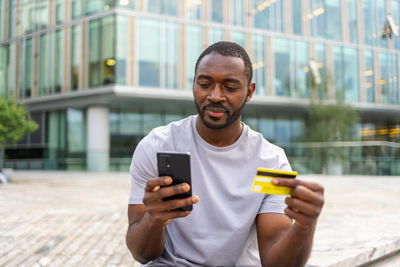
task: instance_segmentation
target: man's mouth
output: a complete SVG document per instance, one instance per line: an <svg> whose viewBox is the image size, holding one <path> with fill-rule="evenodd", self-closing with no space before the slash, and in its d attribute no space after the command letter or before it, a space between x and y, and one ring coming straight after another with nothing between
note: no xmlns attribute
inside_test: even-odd
<svg viewBox="0 0 400 267"><path fill-rule="evenodd" d="M223 116L227 111L226 110L221 108L207 107L205 110L206 113L211 117L219 118Z"/></svg>

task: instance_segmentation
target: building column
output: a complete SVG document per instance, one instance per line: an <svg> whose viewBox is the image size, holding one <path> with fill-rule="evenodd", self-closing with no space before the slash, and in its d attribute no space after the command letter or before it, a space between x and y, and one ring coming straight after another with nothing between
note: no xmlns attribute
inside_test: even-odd
<svg viewBox="0 0 400 267"><path fill-rule="evenodd" d="M87 171L109 171L109 151L110 143L109 120L109 110L107 106L90 106L87 111L87 154L86 158L87 162Z"/></svg>

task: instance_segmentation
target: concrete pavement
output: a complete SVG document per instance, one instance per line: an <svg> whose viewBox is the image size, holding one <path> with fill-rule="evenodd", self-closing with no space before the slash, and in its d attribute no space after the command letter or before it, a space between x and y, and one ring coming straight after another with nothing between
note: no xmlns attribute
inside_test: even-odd
<svg viewBox="0 0 400 267"><path fill-rule="evenodd" d="M127 225L126 209L129 190L129 173L44 172L35 172L15 171L12 184L0 185L0 266L139 266L133 260L126 247L124 238ZM317 228L312 254L308 262L308 266L324 266L339 267L368 265L381 267L390 266L400 266L400 177L363 177L359 176L331 177L314 175L298 177L301 179L318 181L325 186L326 203Z"/></svg>

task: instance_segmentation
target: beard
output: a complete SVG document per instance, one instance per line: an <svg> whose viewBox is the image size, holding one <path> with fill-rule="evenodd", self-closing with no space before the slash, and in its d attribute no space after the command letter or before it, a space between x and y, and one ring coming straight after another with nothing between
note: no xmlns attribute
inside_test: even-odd
<svg viewBox="0 0 400 267"><path fill-rule="evenodd" d="M203 124L208 128L216 130L225 128L232 124L234 122L241 117L242 112L246 102L245 100L242 105L231 113L220 103L211 103L201 108L200 107L196 100L195 101L195 105L201 120L202 120ZM223 109L228 115L228 117L225 123L221 124L214 124L206 120L205 120L204 116L205 110L210 107Z"/></svg>

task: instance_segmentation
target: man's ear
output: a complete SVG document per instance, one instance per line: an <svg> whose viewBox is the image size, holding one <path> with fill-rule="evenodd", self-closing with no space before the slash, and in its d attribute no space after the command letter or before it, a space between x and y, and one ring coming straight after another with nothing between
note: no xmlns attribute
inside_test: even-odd
<svg viewBox="0 0 400 267"><path fill-rule="evenodd" d="M256 85L255 85L254 81L253 83L252 81L248 87L248 91L247 93L246 100L244 101L248 102L250 101L255 90Z"/></svg>

